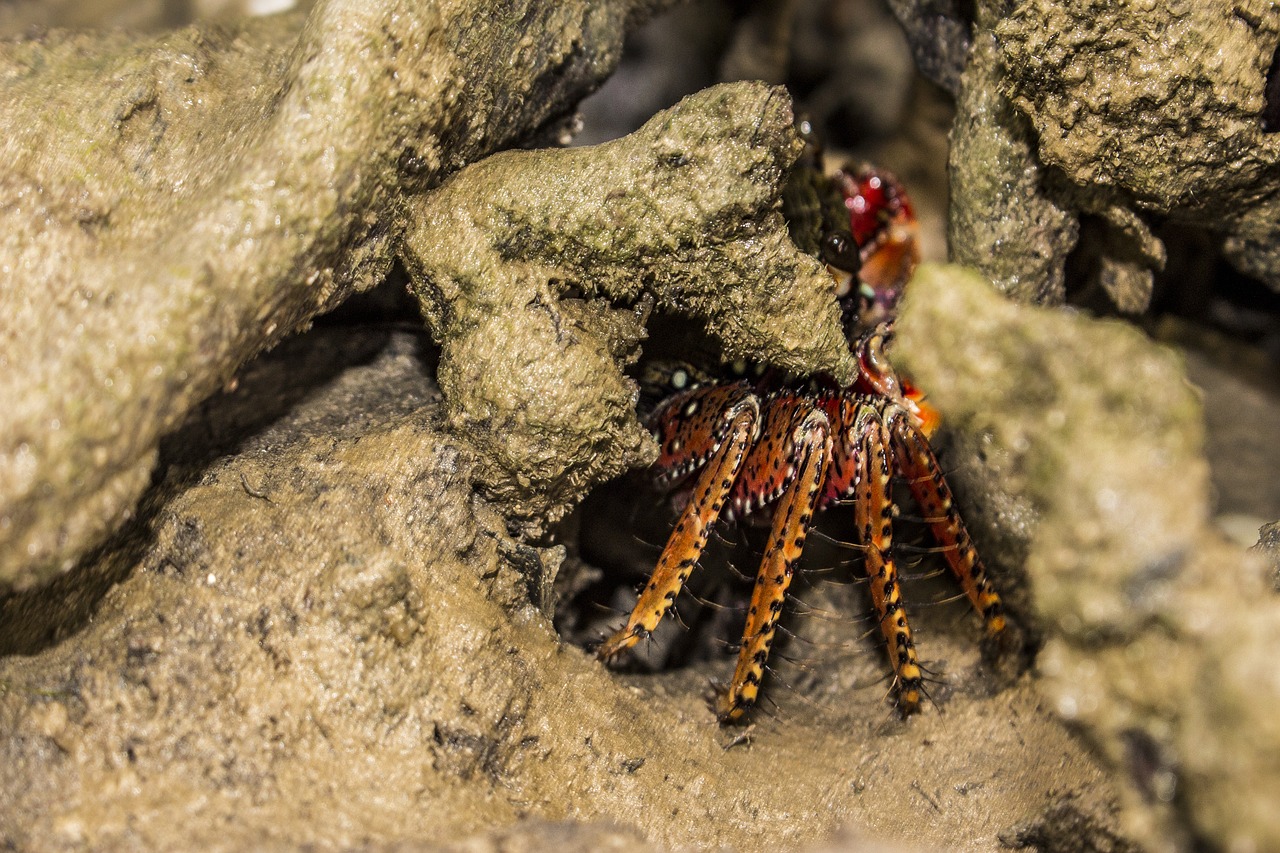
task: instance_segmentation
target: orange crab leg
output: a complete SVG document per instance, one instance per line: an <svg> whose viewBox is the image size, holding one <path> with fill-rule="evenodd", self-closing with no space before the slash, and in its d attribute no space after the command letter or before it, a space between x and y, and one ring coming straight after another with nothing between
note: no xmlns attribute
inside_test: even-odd
<svg viewBox="0 0 1280 853"><path fill-rule="evenodd" d="M675 600L704 549L710 531L720 515L751 442L759 414L759 404L745 387L731 386L695 390L677 397L661 411L661 464L670 478L677 478L682 471L703 465L689 500L681 512L656 567L624 626L611 635L596 649L598 659L612 660L655 630ZM696 436L703 443L693 446L687 437Z"/></svg>
<svg viewBox="0 0 1280 853"><path fill-rule="evenodd" d="M919 709L922 677L911 631L900 595L898 574L892 555L892 519L894 514L890 483L893 472L890 454L890 436L878 410L869 407L857 424L858 448L858 465L857 498L854 503L856 526L865 549L865 568L870 581L871 596L881 630L886 640L888 655L895 674L900 709L906 715Z"/></svg>
<svg viewBox="0 0 1280 853"><path fill-rule="evenodd" d="M901 469L908 479L911 492L926 518L935 539L941 544L948 563L974 608L983 617L988 634L993 635L1003 631L1005 623L1001 598L988 579L984 565L954 504L952 494L927 440L903 412L890 417L890 428L897 451L896 455Z"/></svg>
<svg viewBox="0 0 1280 853"><path fill-rule="evenodd" d="M824 489L831 452L830 432L826 415L818 409L804 411L792 430L787 462L794 470L775 507L768 545L757 575L734 674L730 683L717 692L715 710L721 723L737 722L755 703L786 593L803 550L806 536Z"/></svg>

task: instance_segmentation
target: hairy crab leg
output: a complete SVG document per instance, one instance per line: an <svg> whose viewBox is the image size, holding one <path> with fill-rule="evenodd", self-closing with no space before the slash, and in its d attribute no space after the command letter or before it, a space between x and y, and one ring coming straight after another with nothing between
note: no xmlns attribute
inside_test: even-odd
<svg viewBox="0 0 1280 853"><path fill-rule="evenodd" d="M786 462L794 472L786 483L775 507L767 549L757 574L734 674L729 684L716 692L715 711L721 723L736 722L755 704L785 596L802 553L807 533L823 493L831 451L830 430L826 414L815 408L799 408L793 421Z"/></svg>
<svg viewBox="0 0 1280 853"><path fill-rule="evenodd" d="M899 466L908 480L911 492L927 521L934 537L940 544L950 567L976 611L982 615L989 636L997 634L1005 629L1002 600L987 577L985 567L954 504L952 494L928 441L906 413L900 410L889 416L889 428L892 434Z"/></svg>
<svg viewBox="0 0 1280 853"><path fill-rule="evenodd" d="M702 468L655 568L624 626L607 638L596 650L597 658L610 661L650 634L669 610L704 549L710 530L721 514L753 438L759 417L759 402L745 385L733 386L710 386L678 395L654 414L661 444L659 482L675 482L698 467Z"/></svg>
<svg viewBox="0 0 1280 853"><path fill-rule="evenodd" d="M865 568L870 581L871 596L896 679L899 706L904 715L918 711L922 687L922 676L907 616L901 598L897 568L892 556L892 522L894 511L891 489L893 462L890 433L882 418L880 407L867 407L856 425L858 464L857 495L854 505L855 523L865 550Z"/></svg>

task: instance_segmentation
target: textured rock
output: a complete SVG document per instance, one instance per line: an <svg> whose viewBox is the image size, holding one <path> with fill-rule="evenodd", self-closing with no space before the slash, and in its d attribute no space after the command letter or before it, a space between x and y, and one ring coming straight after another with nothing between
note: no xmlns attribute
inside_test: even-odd
<svg viewBox="0 0 1280 853"><path fill-rule="evenodd" d="M958 92L971 43L971 21L967 20L961 0L889 0L888 5L902 25L908 37L917 66L924 75L953 94Z"/></svg>
<svg viewBox="0 0 1280 853"><path fill-rule="evenodd" d="M755 357L802 373L819 368L849 377L853 370L828 275L816 261L797 252L776 209L783 176L801 148L784 89L735 83L706 90L661 113L627 138L592 148L505 153L475 164L411 206L404 256L426 319L443 348L439 377L449 403L449 422L482 450L486 493L502 498L506 511L535 525L555 520L593 485L651 460L652 447L635 418L636 387L619 369L634 353L650 308L696 318L720 341L727 358Z"/></svg>
<svg viewBox="0 0 1280 853"><path fill-rule="evenodd" d="M1048 640L1037 665L1059 714L1078 725L1116 772L1128 780L1128 825L1138 841L1156 849L1205 839L1222 848L1268 849L1280 843L1280 827L1271 796L1280 786L1280 731L1270 710L1280 698L1280 688L1267 657L1280 641L1280 604L1259 561L1225 543L1210 527L1201 411L1176 357L1125 325L1015 306L1001 300L981 278L955 268L927 268L916 278L899 323L898 354L951 424L988 435L1003 462L1001 487L1025 498L1039 516L1029 527L1026 570L1036 612Z"/></svg>
<svg viewBox="0 0 1280 853"><path fill-rule="evenodd" d="M1165 249L1151 231L1151 221L1174 220L1220 235L1225 256L1242 271L1280 288L1280 231L1280 141L1263 127L1267 79L1280 36L1280 21L1270 0L1242 3L1055 2L1051 0L1026 0L1017 3L977 3L968 63L961 77L953 137L951 246L953 259L977 266L1014 297L1047 305L1063 301L1064 263L1080 237L1077 219L1086 219L1075 275L1125 313L1139 313L1149 304L1153 273L1164 267Z"/></svg>
<svg viewBox="0 0 1280 853"><path fill-rule="evenodd" d="M1280 235L1280 139L1264 130L1263 115L1269 108L1265 88L1280 38L1280 17L1272 0L1155 3L1137 2L1058 3L1053 0L1020 0L994 26L1005 76L1000 86L1035 127L1039 162L1056 168L1093 198L1161 214L1227 235L1227 255L1239 268L1280 288L1280 269L1274 247Z"/></svg>
<svg viewBox="0 0 1280 853"><path fill-rule="evenodd" d="M8 285L0 291L0 312L14 332L0 342L0 586L24 587L70 569L79 554L127 518L150 477L160 436L177 425L188 410L228 380L244 361L387 272L403 222L396 217L403 193L423 190L463 165L519 138L565 111L604 77L616 61L627 25L642 17L649 3L582 4L515 2L477 12L475 4L331 0L302 15L275 16L222 27L203 24L149 41L54 32L32 41L6 43L0 53L1 98L12 130L1 139L0 194L12 201L0 213L0 265Z"/></svg>
<svg viewBox="0 0 1280 853"><path fill-rule="evenodd" d="M1019 0L996 26L1009 92L1036 128L1041 161L1061 168L1076 184L1123 188L1142 206L1165 212L1179 206L1187 212L1207 211L1229 198L1255 197L1263 179L1274 173L1278 144L1262 135L1263 87L1280 33L1280 23L1271 0L1154 3L1094 1L1070 5L1046 0ZM1222 218L1239 216L1240 210L1217 210Z"/></svg>
<svg viewBox="0 0 1280 853"><path fill-rule="evenodd" d="M1257 551L1269 564L1271 571L1273 587L1280 591L1280 522L1274 522L1260 528L1258 541L1253 550Z"/></svg>
<svg viewBox="0 0 1280 853"><path fill-rule="evenodd" d="M1019 301L1059 305L1065 298L1064 264L1076 241L1079 226L1075 211L1046 192L1044 170L1034 158L1034 139L1026 120L999 90L1000 72L996 41L990 32L978 33L957 97L957 109L949 155L951 203L948 221L948 241L951 260L981 269L1006 293Z"/></svg>

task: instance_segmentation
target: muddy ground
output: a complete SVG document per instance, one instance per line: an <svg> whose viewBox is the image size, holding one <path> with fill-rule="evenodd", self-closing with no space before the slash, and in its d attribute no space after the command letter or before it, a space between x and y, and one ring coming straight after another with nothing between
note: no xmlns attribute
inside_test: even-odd
<svg viewBox="0 0 1280 853"><path fill-rule="evenodd" d="M779 707L747 731L718 728L704 701L709 679L726 677L728 658L650 677L614 675L579 648L564 644L529 596L541 574L556 570L558 550L535 550L509 539L499 518L470 493L471 455L442 434L426 339L420 333L319 329L260 362L184 434L218 443L181 447L197 461L167 460L171 492L148 511L145 536L100 561L123 569L87 624L32 657L8 657L5 675L9 781L31 780L12 794L6 833L20 845L45 849L182 843L231 849L265 843L337 846L435 842L529 821L606 821L660 845L783 849L820 840L846 826L863 836L955 849L990 850L1006 837L1085 814L1111 826L1106 776L1055 718L1029 677L1001 687L979 663L974 625L954 608L922 621L923 641L945 682L933 687L937 706L904 723L886 702L882 655L850 618L837 621L845 643L810 653L808 684L770 690Z"/></svg>

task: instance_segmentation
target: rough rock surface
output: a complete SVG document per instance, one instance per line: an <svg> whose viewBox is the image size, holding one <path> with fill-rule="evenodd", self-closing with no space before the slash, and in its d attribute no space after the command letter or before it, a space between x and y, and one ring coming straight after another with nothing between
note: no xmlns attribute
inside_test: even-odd
<svg viewBox="0 0 1280 853"><path fill-rule="evenodd" d="M1259 559L1225 542L1211 527L1201 409L1175 354L1154 347L1127 325L1014 306L999 299L981 277L954 269L929 268L913 282L899 327L898 354L948 420L963 432L987 434L1000 468L989 488L1024 496L1037 516L1029 525L1026 568L1037 618L1047 640L1037 667L1059 713L1080 728L1118 774L1127 779L1128 826L1135 838L1154 848L1205 841L1224 848L1268 849L1280 843L1280 826L1271 793L1280 789L1280 731L1270 710L1280 698L1280 684L1268 657L1280 639L1280 604Z"/></svg>
<svg viewBox="0 0 1280 853"><path fill-rule="evenodd" d="M971 23L967 18L961 0L888 0L888 5L905 30L918 68L926 77L953 94L958 92L971 43Z"/></svg>
<svg viewBox="0 0 1280 853"><path fill-rule="evenodd" d="M1259 532L1259 539L1254 549L1266 560L1270 567L1271 571L1273 587L1280 591L1280 520L1264 526Z"/></svg>
<svg viewBox="0 0 1280 853"><path fill-rule="evenodd" d="M428 188L459 167L520 138L567 110L616 64L624 33L653 3L485 3L480 14L473 3L329 0L310 11L221 26L203 24L150 40L54 32L0 49L0 93L11 130L0 141L0 193L9 201L0 212L0 310L13 332L0 341L0 566L0 585L25 587L71 568L77 556L128 517L151 475L158 440L250 358L347 296L378 281L390 266L403 222L397 216L403 194Z"/></svg>
<svg viewBox="0 0 1280 853"><path fill-rule="evenodd" d="M951 182L957 219L951 232L956 257L978 265L1010 294L1049 303L1061 300L1062 265L1076 238L1076 217L1087 217L1098 234L1083 273L1124 312L1142 311L1150 298L1152 274L1164 265L1164 251L1148 225L1154 215L1185 222L1225 237L1225 253L1240 270L1280 287L1276 224L1280 190L1280 141L1267 129L1269 75L1280 38L1280 19L1271 0L1248 3L1061 3L1050 0L1026 0L1009 4L979 3L954 133L953 164L969 164ZM1001 225L973 224L992 211L1009 213ZM1039 290L1020 284L1018 276L1045 283ZM1056 208L1059 225L1043 214ZM1043 230L1059 226L1059 237Z"/></svg>
<svg viewBox="0 0 1280 853"><path fill-rule="evenodd" d="M851 378L853 362L841 334L829 276L817 261L794 250L776 203L786 171L800 150L788 97L783 89L753 83L718 86L691 96L623 139L590 148L509 152L489 158L462 171L437 190L411 202L402 255L426 319L443 347L440 375L452 425L480 449L487 493L535 528L555 520L592 486L651 460L652 447L635 418L636 387L619 368L634 352L650 308L697 319L719 341L727 358L755 357L801 373L818 368Z"/></svg>
<svg viewBox="0 0 1280 853"><path fill-rule="evenodd" d="M1075 244L1079 226L1077 217L1069 207L1049 196L1044 189L1044 169L1034 160L1032 135L1025 119L999 90L1000 72L995 36L985 31L977 36L957 97L957 108L948 160L952 202L948 217L948 241L951 260L981 269L1012 298L1038 304L1061 304L1065 298L1064 263Z"/></svg>
<svg viewBox="0 0 1280 853"><path fill-rule="evenodd" d="M1122 188L1140 205L1163 213L1179 207L1182 215L1209 214L1222 223L1253 220L1262 213L1253 206L1263 185L1275 180L1280 143L1264 134L1264 86L1280 36L1280 19L1271 0L1152 3L1139 2L1062 4L1048 0L1019 0L996 26L1008 89L1035 126L1041 161L1059 167L1077 184Z"/></svg>

